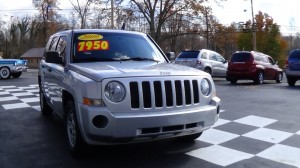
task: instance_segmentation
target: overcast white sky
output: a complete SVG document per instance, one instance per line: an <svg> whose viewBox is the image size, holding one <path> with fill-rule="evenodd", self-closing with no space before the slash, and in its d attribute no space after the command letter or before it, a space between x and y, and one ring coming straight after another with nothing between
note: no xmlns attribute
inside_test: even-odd
<svg viewBox="0 0 300 168"><path fill-rule="evenodd" d="M268 13L274 20L277 24L281 26L281 29L284 34L291 33L300 32L300 15L298 11L300 4L300 0L253 0L254 15L261 11L264 13ZM228 0L220 4L223 6L212 5L213 11L213 15L215 15L222 24L228 25L233 22L243 22L252 18L251 9L251 0ZM27 15L25 14L32 15L33 10L27 11L23 9L34 9L32 6L32 0L0 0L0 16L3 20L8 19L12 16L17 16L17 15L21 17ZM64 9L68 8L69 0L61 0L61 4L60 8ZM24 10L17 10L22 9Z"/></svg>

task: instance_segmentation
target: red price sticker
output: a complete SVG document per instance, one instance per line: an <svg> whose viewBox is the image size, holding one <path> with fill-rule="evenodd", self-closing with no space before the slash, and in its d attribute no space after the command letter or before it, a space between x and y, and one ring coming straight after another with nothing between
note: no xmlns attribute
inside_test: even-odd
<svg viewBox="0 0 300 168"><path fill-rule="evenodd" d="M99 41L85 41L79 42L77 47L77 51L81 52L82 51L86 51L101 50L109 50L109 45L108 41L103 41L97 40Z"/></svg>

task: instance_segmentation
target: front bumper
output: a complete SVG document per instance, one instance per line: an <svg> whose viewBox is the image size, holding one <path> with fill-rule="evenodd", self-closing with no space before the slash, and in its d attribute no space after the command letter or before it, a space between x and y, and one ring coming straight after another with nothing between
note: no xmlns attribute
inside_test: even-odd
<svg viewBox="0 0 300 168"><path fill-rule="evenodd" d="M14 66L13 68L12 66L11 73L25 72L27 72L28 68L27 66Z"/></svg>
<svg viewBox="0 0 300 168"><path fill-rule="evenodd" d="M177 137L201 132L211 127L217 120L219 116L220 106L220 100L218 97L214 97L209 105L192 108L186 108L170 112L155 112L139 113L135 112L121 113L116 113L112 114L106 107L92 107L79 104L77 108L79 109L78 122L83 137L88 144L116 144L129 143L143 141L149 141L161 139ZM101 128L97 128L93 122L102 122L104 123Z"/></svg>

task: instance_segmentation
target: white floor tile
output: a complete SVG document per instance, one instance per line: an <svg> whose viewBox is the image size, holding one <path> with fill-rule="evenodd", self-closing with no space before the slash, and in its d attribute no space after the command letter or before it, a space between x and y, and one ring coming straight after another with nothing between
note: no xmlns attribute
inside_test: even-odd
<svg viewBox="0 0 300 168"><path fill-rule="evenodd" d="M297 133L296 131L296 134L300 135L300 129Z"/></svg>
<svg viewBox="0 0 300 168"><path fill-rule="evenodd" d="M300 149L298 148L293 147L279 144L277 144L265 150L258 154L257 155L257 156L281 163L288 164L293 166L300 167Z"/></svg>
<svg viewBox="0 0 300 168"><path fill-rule="evenodd" d="M1 90L2 89L15 88L17 87L15 86L0 86Z"/></svg>
<svg viewBox="0 0 300 168"><path fill-rule="evenodd" d="M216 145L215 145L205 148L201 148L187 153L185 153L191 156L199 158L218 165L223 166L227 166L234 163L238 162L245 159L248 159L254 156L254 155L246 153L231 149Z"/></svg>
<svg viewBox="0 0 300 168"><path fill-rule="evenodd" d="M260 128L253 131L247 133L242 136L251 138L268 142L273 143L279 143L284 140L293 135L294 134L286 132L270 129L264 128Z"/></svg>
<svg viewBox="0 0 300 168"><path fill-rule="evenodd" d="M278 120L267 118L262 117L254 116L251 115L246 117L233 121L236 122L243 124L259 127L263 127L272 123L276 122Z"/></svg>
<svg viewBox="0 0 300 168"><path fill-rule="evenodd" d="M38 111L42 111L41 110L40 106L33 106L31 107Z"/></svg>
<svg viewBox="0 0 300 168"><path fill-rule="evenodd" d="M17 97L24 96L29 96L34 95L34 94L27 92L23 92L21 93L11 93L12 95Z"/></svg>
<svg viewBox="0 0 300 168"><path fill-rule="evenodd" d="M198 140L209 143L214 144L219 144L230 140L235 138L239 137L239 135L230 133L227 132L214 129L209 129L205 131L204 131L202 135L198 138Z"/></svg>
<svg viewBox="0 0 300 168"><path fill-rule="evenodd" d="M36 89L36 87L29 86L25 87L17 87L24 90L25 89Z"/></svg>
<svg viewBox="0 0 300 168"><path fill-rule="evenodd" d="M227 123L231 122L231 121L219 118L217 121L212 127L216 127Z"/></svg>
<svg viewBox="0 0 300 168"><path fill-rule="evenodd" d="M2 91L1 90L0 95L7 95L11 93L4 91Z"/></svg>
<svg viewBox="0 0 300 168"><path fill-rule="evenodd" d="M11 96L7 97L2 97L0 98L0 102L13 100L17 100L18 98L14 96Z"/></svg>
<svg viewBox="0 0 300 168"><path fill-rule="evenodd" d="M33 98L29 98L19 99L22 101L26 103L35 102L39 102L39 97L35 97Z"/></svg>
<svg viewBox="0 0 300 168"><path fill-rule="evenodd" d="M6 89L7 92L11 92L20 91L24 91L24 90L17 88L13 88L15 89Z"/></svg>
<svg viewBox="0 0 300 168"><path fill-rule="evenodd" d="M33 92L39 92L39 89L30 89L25 91L30 92L32 93Z"/></svg>
<svg viewBox="0 0 300 168"><path fill-rule="evenodd" d="M32 107L25 103L15 103L13 104L8 104L2 105L4 109L8 110L11 109L15 109L27 107Z"/></svg>

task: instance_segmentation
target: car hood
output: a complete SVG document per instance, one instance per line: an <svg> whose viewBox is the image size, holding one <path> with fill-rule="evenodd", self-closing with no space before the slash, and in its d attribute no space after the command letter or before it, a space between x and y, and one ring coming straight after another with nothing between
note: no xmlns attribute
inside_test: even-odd
<svg viewBox="0 0 300 168"><path fill-rule="evenodd" d="M113 78L134 77L142 77L165 76L197 76L201 75L210 76L210 75L202 71L192 68L185 66L169 63L142 62L134 62L124 61L122 62L106 62L84 63L75 63L69 64L68 69L76 72L82 75L97 81L100 81L106 78Z"/></svg>

